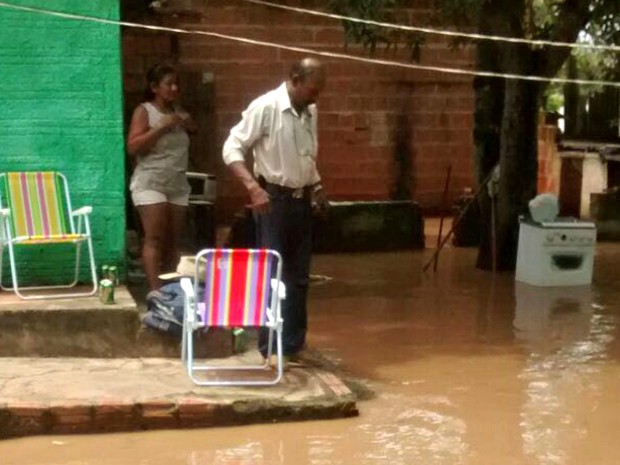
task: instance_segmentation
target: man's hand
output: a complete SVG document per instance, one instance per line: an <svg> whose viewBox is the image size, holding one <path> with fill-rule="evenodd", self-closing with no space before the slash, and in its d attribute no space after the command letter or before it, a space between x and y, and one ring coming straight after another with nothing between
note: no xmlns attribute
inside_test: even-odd
<svg viewBox="0 0 620 465"><path fill-rule="evenodd" d="M249 191L251 202L249 206L255 212L259 214L264 214L269 212L270 208L270 201L269 194L262 188L257 184L248 190Z"/></svg>
<svg viewBox="0 0 620 465"><path fill-rule="evenodd" d="M270 199L269 195L260 185L247 168L243 161L234 161L228 165L235 177L241 181L246 188L250 196L250 204L245 206L251 208L256 214L264 214L269 212L270 208Z"/></svg>
<svg viewBox="0 0 620 465"><path fill-rule="evenodd" d="M330 207L329 201L325 192L321 185L316 187L312 193L312 205L314 213L322 216L326 215Z"/></svg>

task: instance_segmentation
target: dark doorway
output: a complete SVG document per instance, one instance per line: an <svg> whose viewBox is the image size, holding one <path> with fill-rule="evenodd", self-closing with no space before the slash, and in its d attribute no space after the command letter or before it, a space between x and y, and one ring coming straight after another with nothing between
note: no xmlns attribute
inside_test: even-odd
<svg viewBox="0 0 620 465"><path fill-rule="evenodd" d="M569 216L577 218L580 216L582 181L582 164L583 160L580 158L569 158L567 157L562 159L560 182L560 194L559 198L560 206L560 214L563 216Z"/></svg>

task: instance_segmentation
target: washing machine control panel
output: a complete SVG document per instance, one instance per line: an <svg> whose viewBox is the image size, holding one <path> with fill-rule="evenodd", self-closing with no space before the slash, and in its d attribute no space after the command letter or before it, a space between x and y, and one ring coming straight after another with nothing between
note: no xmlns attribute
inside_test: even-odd
<svg viewBox="0 0 620 465"><path fill-rule="evenodd" d="M585 229L577 230L579 229L564 229L562 230L547 230L544 235L544 245L550 245L563 246L570 245L590 245L594 243L596 238L596 234L595 230Z"/></svg>

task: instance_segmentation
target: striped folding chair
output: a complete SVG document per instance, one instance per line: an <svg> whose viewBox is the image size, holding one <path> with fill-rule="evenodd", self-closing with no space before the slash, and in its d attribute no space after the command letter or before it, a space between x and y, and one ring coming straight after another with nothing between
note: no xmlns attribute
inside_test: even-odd
<svg viewBox="0 0 620 465"><path fill-rule="evenodd" d="M280 301L285 298L285 287L281 281L282 261L277 251L264 249L204 249L197 254L193 282L188 278L181 279L181 285L185 293L185 302L182 357L186 364L189 376L195 384L210 386L235 385L273 385L281 380L283 372L282 334L283 322L280 313ZM246 365L198 364L194 358L195 331L211 327L235 328L242 327L267 327L269 331L269 345L270 351L264 364ZM271 350L274 333L276 338L277 365L272 377L256 370L269 370L268 361L272 355ZM197 372L211 372L198 378ZM198 283L204 283L204 297L202 286Z"/></svg>
<svg viewBox="0 0 620 465"><path fill-rule="evenodd" d="M5 290L13 290L21 299L42 299L63 298L94 295L97 290L97 277L88 215L92 212L92 207L88 206L72 211L68 184L65 175L55 172L9 172L0 174L0 286ZM19 287L15 250L16 246L41 246L60 243L73 243L76 247L76 256L73 281L68 284ZM23 291L70 288L78 283L81 245L87 242L93 286L88 291L76 293L35 293L29 292L26 296ZM2 261L5 246L8 250L12 280L12 287L5 287L2 280ZM73 219L77 217L77 229Z"/></svg>

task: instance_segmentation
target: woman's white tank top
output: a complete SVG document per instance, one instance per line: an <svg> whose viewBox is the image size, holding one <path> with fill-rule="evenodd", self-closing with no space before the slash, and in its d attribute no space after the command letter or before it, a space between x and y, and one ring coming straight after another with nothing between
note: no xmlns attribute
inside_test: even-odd
<svg viewBox="0 0 620 465"><path fill-rule="evenodd" d="M185 175L188 162L189 136L183 127L177 126L162 135L152 147L147 154L138 156L137 163L129 186L132 191L141 190L154 190L171 195L180 195L189 193L190 188ZM141 105L147 110L149 127L155 127L167 115L156 108L152 103L146 102ZM176 107L175 112L181 116L188 115L182 109Z"/></svg>

